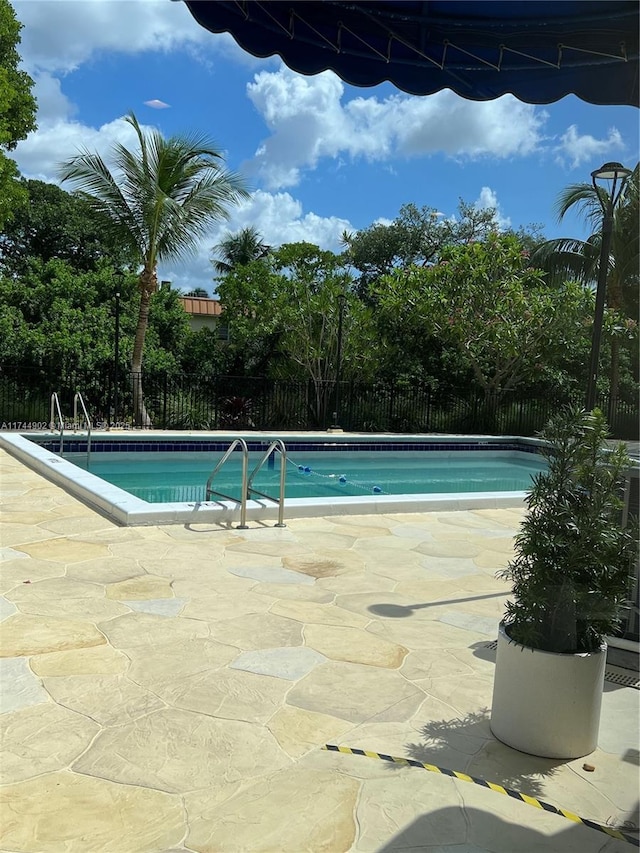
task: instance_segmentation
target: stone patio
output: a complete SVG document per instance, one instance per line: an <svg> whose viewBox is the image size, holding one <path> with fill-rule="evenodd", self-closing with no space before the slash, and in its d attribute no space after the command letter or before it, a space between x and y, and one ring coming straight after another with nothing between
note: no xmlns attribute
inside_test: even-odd
<svg viewBox="0 0 640 853"><path fill-rule="evenodd" d="M519 510L489 510L291 520L284 530L253 523L248 531L207 525L119 528L0 450L2 517L0 548L0 670L3 746L1 761L0 853L170 853L430 851L434 853L476 853L628 851L631 845L489 789L440 774L321 749L327 743L415 759L499 783L608 826L621 827L637 839L638 779L638 691L607 682L599 749L587 759L596 771L583 770L584 759L562 762L539 759L508 748L493 738L489 728L496 630L508 589L494 574L507 563L521 515Z"/></svg>

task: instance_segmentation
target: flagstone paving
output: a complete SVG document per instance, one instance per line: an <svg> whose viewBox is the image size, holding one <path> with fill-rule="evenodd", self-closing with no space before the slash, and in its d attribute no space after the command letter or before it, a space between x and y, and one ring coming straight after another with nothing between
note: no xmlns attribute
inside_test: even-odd
<svg viewBox="0 0 640 853"><path fill-rule="evenodd" d="M372 853L378 851L477 853L626 851L629 844L485 788L445 775L321 749L326 742L407 758L485 778L610 826L638 824L638 691L607 683L599 748L587 759L596 771L584 771L584 761L550 761L522 754L494 740L489 729L494 660L491 647L509 589L495 574L509 560L522 512L512 509L298 519L280 530L255 523L248 530L202 525L119 528L0 450L0 728L0 853Z"/></svg>

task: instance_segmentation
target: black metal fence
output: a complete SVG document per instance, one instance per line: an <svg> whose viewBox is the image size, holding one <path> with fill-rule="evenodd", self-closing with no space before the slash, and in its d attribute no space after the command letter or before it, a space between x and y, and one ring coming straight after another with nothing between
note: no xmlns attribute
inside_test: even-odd
<svg viewBox="0 0 640 853"><path fill-rule="evenodd" d="M142 377L145 408L155 429L237 429L292 430L324 429L335 424L349 431L407 433L449 433L534 435L563 404L583 404L582 396L548 395L542 398L513 394L503 396L499 401L489 401L477 393L450 390L435 392L420 383L404 384L344 382L340 384L339 411L335 411L336 387L334 382L321 383L241 377L215 376L195 381L191 375L171 376L165 373L145 373ZM71 421L74 394L80 390L96 427L110 425L134 428L139 425L134 407L132 374L120 376L116 395L111 373L85 375L78 373L51 380L51 372L3 365L0 369L0 428L17 430L45 428L49 426L51 393L57 392L64 418ZM638 405L618 400L610 426L614 438L635 440L638 436ZM597 404L606 411L608 400L600 399Z"/></svg>

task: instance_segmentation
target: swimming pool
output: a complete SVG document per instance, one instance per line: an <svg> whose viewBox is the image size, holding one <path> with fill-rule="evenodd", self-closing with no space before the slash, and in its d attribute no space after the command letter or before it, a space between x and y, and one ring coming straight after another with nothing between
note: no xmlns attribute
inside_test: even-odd
<svg viewBox="0 0 640 853"><path fill-rule="evenodd" d="M545 465L538 455L540 442L534 439L482 436L420 436L332 434L264 434L245 435L252 460L262 456L273 439L285 440L288 454L285 518L333 515L522 506L533 473ZM240 508L236 500L203 499L204 483L221 456L239 434L157 433L93 433L90 471L86 467L86 436L68 434L64 440L64 457L58 455L60 438L49 433L0 433L0 446L119 524L126 525L210 522L237 522ZM101 465L128 477L136 460L155 469L166 482L154 485L156 502L150 501L98 476ZM196 462L207 461L192 483L166 483L167 469L184 463L190 469ZM247 519L275 520L278 510L274 503L260 499L247 502ZM215 480L215 488L239 499L239 481L234 453L228 463L230 480ZM279 479L279 462L270 470L266 463L254 485L267 494L278 495L274 480ZM463 477L450 478L451 469L460 465ZM137 483L142 495L146 485Z"/></svg>
<svg viewBox="0 0 640 853"><path fill-rule="evenodd" d="M288 450L285 494L291 498L339 498L381 494L385 495L522 491L530 487L532 475L544 469L546 465L540 456L520 451L432 451L388 451L382 453L369 450L353 451L345 448L342 452ZM147 452L118 454L117 461L112 453L92 453L89 470L101 478L150 503L206 500L206 483L213 467L211 454L195 451L191 453L153 453ZM215 478L214 485L219 490L240 499L241 453L234 453ZM273 495L278 495L280 472L279 459L273 454L259 471L254 482L260 491ZM79 455L66 457L85 468L86 457ZM260 454L250 454L249 472L259 460Z"/></svg>

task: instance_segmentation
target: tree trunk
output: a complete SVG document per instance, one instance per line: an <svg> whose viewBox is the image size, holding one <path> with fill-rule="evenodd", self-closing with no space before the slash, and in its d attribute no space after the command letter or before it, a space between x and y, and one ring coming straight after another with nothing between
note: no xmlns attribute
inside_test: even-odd
<svg viewBox="0 0 640 853"><path fill-rule="evenodd" d="M155 270L150 270L145 267L140 274L139 278L140 300L139 314L132 357L132 382L134 425L144 428L152 428L152 423L144 404L142 380L142 366L144 345L149 315L150 300L151 296L157 289L157 278Z"/></svg>

